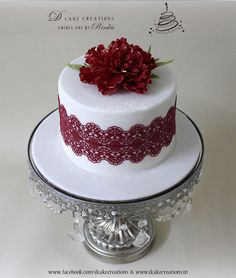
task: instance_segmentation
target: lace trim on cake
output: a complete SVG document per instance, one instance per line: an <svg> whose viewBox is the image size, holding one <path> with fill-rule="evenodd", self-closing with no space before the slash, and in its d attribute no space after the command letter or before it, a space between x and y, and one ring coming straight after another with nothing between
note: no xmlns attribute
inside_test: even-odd
<svg viewBox="0 0 236 278"><path fill-rule="evenodd" d="M77 156L85 155L92 163L100 163L103 159L113 165L118 165L127 160L137 163L143 160L145 156L149 155L154 157L158 155L163 147L167 147L171 142L176 131L175 118L176 107L172 106L164 118L160 117L156 117L147 127L141 124L136 124L126 131L119 127L115 126L110 127L106 130L102 130L96 123L88 123L84 125L73 115L68 115L66 110L59 100L60 126L61 134L66 145L70 147Z"/></svg>

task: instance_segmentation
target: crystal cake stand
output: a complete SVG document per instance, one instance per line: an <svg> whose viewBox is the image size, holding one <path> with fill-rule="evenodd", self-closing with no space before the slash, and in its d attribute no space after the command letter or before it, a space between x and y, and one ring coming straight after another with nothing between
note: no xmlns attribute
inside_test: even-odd
<svg viewBox="0 0 236 278"><path fill-rule="evenodd" d="M71 210L74 230L73 239L81 238L87 250L98 258L107 262L118 263L130 262L139 259L149 251L154 241L155 235L153 220L162 221L172 220L182 209L186 215L190 210L192 201L191 197L194 185L198 183L202 167L204 148L203 141L200 131L190 118L181 111L177 110L177 139L175 149L168 159L149 171L137 175L138 177L103 178L77 170L73 164L67 161L65 156L59 156L62 152L60 143L54 144L59 136L59 122L58 111L54 110L48 115L36 126L29 139L28 150L29 171L32 193L39 196L44 203L55 213L60 214L65 211ZM80 222L84 218L83 232L80 231ZM165 180L166 173L170 173Z"/></svg>

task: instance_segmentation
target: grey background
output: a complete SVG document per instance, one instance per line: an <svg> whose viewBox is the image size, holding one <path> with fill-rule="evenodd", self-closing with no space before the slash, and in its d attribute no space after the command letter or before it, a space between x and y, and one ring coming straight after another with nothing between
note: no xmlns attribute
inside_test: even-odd
<svg viewBox="0 0 236 278"><path fill-rule="evenodd" d="M177 20L182 20L185 32L177 31L167 35L148 35L149 28L164 9L164 3L158 2L109 3L58 2L28 2L0 3L0 78L1 82L0 121L0 161L1 183L0 206L0 261L1 277L49 277L48 270L74 269L89 270L97 269L114 270L179 270L186 269L189 273L187 277L235 277L236 242L235 238L236 226L236 183L235 159L236 155L236 108L236 55L235 51L236 37L235 19L236 13L236 4L232 2L169 2L169 9L175 12ZM127 265L110 265L99 262L87 253L82 244L73 242L66 235L72 228L69 215L55 216L37 200L30 196L28 186L26 146L30 133L39 120L57 106L57 79L65 63L83 54L88 48L101 42L106 43L119 36L126 36L130 42L138 43L145 49L152 45L152 54L164 59L175 58L172 67L178 80L178 107L187 113L196 123L202 131L205 141L206 149L203 175L193 197L193 208L191 217L184 221L179 217L169 223L157 224L157 239L151 252L141 260ZM48 13L54 9L65 9L69 13L79 15L89 15L108 14L114 16L115 31L98 32L82 31L62 32L57 30L57 25L48 21Z"/></svg>

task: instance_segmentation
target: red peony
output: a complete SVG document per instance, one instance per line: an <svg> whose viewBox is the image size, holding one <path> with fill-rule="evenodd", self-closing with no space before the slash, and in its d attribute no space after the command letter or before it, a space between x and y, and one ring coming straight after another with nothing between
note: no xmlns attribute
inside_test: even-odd
<svg viewBox="0 0 236 278"><path fill-rule="evenodd" d="M149 52L145 51L137 45L129 44L126 38L121 38L111 42L107 48L102 44L99 45L88 50L85 56L85 65L81 66L79 64L80 76L80 80L85 83L97 85L98 89L103 95L107 95L116 92L119 88L124 90L133 91L137 93L142 94L147 91L147 85L152 82L151 77L158 77L150 72L159 65ZM74 70L76 65L69 64ZM170 62L160 62L160 65L168 63Z"/></svg>

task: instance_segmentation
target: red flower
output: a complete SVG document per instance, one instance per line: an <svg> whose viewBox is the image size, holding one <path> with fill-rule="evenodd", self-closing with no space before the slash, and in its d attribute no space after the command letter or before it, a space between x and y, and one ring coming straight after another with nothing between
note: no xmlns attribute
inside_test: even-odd
<svg viewBox="0 0 236 278"><path fill-rule="evenodd" d="M121 38L111 42L106 49L103 44L101 44L88 50L85 56L86 65L80 68L80 78L83 83L94 84L98 86L98 90L104 95L116 92L119 88L142 94L147 91L147 85L152 82L151 79L151 72L157 65L154 59L150 53L145 51L137 45L129 44L125 38Z"/></svg>

